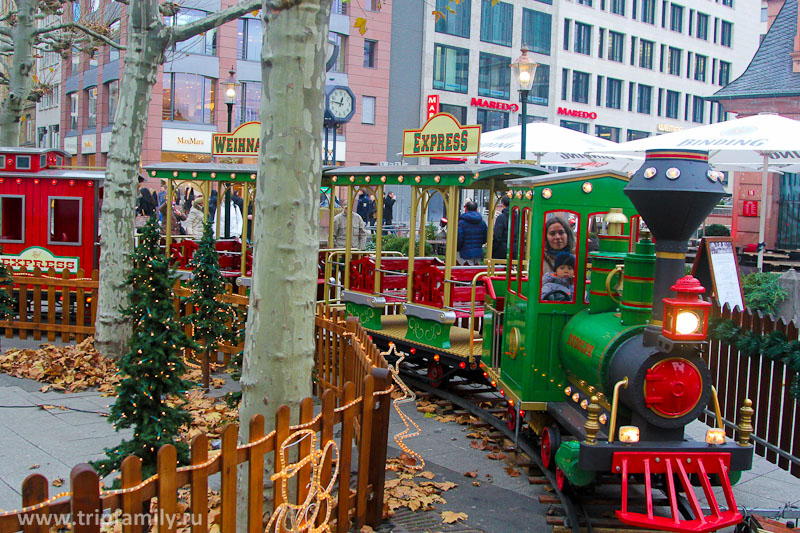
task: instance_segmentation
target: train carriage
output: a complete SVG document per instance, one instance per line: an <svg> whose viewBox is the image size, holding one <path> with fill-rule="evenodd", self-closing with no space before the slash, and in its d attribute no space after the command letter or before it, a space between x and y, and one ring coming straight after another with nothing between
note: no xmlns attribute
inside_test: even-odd
<svg viewBox="0 0 800 533"><path fill-rule="evenodd" d="M53 269L60 271L66 269L75 274L80 269L87 271L97 267L99 260L98 223L103 194L104 171L88 169L61 168L69 154L56 149L20 148L0 148L0 244L3 248L2 261L14 270Z"/></svg>

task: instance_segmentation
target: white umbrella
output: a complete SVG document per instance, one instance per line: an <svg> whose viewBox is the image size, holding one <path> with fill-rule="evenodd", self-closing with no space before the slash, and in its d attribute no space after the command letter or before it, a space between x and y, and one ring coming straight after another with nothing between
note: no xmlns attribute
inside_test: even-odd
<svg viewBox="0 0 800 533"><path fill-rule="evenodd" d="M761 114L752 116L688 129L672 133L628 142L616 145L604 152L632 154L640 154L646 150L659 149L691 149L708 151L710 164L720 170L740 170L744 167L760 167L762 172L762 191L761 198L762 210L759 227L759 244L763 243L766 217L769 206L767 202L767 177L770 167L791 169L791 165L800 165L800 122L774 114ZM759 246L758 267L761 271L763 264L763 246Z"/></svg>
<svg viewBox="0 0 800 533"><path fill-rule="evenodd" d="M550 166L563 166L589 168L605 168L622 171L634 170L641 165L641 158L602 153L618 145L610 141L544 122L528 123L526 130L526 159L535 159L539 165ZM505 162L521 159L521 125L480 134L480 161Z"/></svg>

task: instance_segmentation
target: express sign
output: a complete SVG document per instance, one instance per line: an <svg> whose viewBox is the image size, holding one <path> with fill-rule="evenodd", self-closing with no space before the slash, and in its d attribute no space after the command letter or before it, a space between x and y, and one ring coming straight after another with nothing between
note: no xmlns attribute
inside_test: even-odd
<svg viewBox="0 0 800 533"><path fill-rule="evenodd" d="M467 126L462 126L453 116L446 113L439 113L430 118L421 129L403 131L403 157L439 156L446 155L473 155L478 154L481 129L481 125Z"/></svg>
<svg viewBox="0 0 800 533"><path fill-rule="evenodd" d="M479 98L472 98L470 106L480 107L505 111L509 111L514 112L518 111L519 107L516 103L509 103L493 101L483 99Z"/></svg>
<svg viewBox="0 0 800 533"><path fill-rule="evenodd" d="M570 109L562 107L558 107L557 112L560 115L564 115L579 118L584 118L593 120L597 118L597 112L589 112Z"/></svg>

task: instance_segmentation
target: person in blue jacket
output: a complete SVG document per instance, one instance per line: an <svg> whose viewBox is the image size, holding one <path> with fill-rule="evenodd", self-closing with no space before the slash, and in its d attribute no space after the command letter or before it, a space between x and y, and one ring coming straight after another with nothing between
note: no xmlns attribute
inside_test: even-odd
<svg viewBox="0 0 800 533"><path fill-rule="evenodd" d="M361 217L364 222L368 223L370 217L371 205L371 201L368 192L365 190L361 190L357 200L356 211Z"/></svg>
<svg viewBox="0 0 800 533"><path fill-rule="evenodd" d="M488 229L487 225L477 210L477 204L471 200L465 204L465 211L459 218L457 238L457 242L458 258L461 264L474 265L480 264L484 255L483 246L486 242Z"/></svg>

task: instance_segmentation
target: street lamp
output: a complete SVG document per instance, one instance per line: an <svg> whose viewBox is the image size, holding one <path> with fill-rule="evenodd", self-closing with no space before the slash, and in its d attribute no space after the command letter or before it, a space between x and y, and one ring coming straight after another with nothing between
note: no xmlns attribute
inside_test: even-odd
<svg viewBox="0 0 800 533"><path fill-rule="evenodd" d="M516 76L519 82L521 99L521 159L526 160L526 137L527 115L527 103L528 95L533 83L536 70L539 65L528 56L529 49L523 44L521 49L522 55L511 64L512 73Z"/></svg>
<svg viewBox="0 0 800 533"><path fill-rule="evenodd" d="M232 66L229 72L229 77L224 81L222 83L225 88L225 99L227 107L227 130L230 134L232 130L232 118L233 108L236 98L236 86L239 85L235 77L235 71Z"/></svg>

